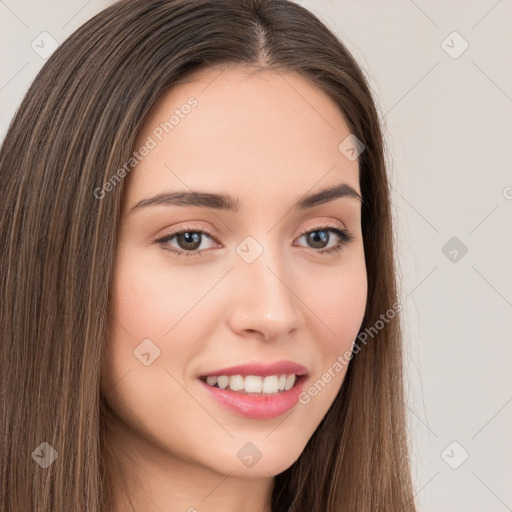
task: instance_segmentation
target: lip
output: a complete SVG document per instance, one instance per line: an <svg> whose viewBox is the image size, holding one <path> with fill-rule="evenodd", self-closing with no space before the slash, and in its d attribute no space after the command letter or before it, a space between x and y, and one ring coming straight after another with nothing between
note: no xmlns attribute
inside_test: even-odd
<svg viewBox="0 0 512 512"><path fill-rule="evenodd" d="M296 379L296 381L292 388L287 391L283 391L274 395L254 395L241 393L225 389L217 388L209 385L203 380L199 379L199 383L207 393L224 407L247 418L258 419L271 419L279 416L291 409L297 404L299 397L303 390L306 379L306 375L302 375Z"/></svg>
<svg viewBox="0 0 512 512"><path fill-rule="evenodd" d="M297 376L302 376L307 375L307 370L304 366L294 362L285 360L281 360L273 363L269 363L257 362L245 364L219 369L206 373L200 375L199 377L218 376L225 376L240 375L245 376L249 375L262 376L278 375L287 374L287 375L294 374Z"/></svg>

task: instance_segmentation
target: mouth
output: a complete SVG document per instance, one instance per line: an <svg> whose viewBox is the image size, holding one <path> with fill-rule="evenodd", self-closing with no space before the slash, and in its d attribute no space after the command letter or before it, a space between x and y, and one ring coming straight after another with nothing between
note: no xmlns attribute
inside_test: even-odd
<svg viewBox="0 0 512 512"><path fill-rule="evenodd" d="M232 391L242 395L269 396L278 395L290 390L307 378L307 375L298 375L294 373L288 374L279 374L262 376L258 375L219 375L201 376L200 380L204 382L209 386L219 389Z"/></svg>
<svg viewBox="0 0 512 512"><path fill-rule="evenodd" d="M249 419L265 420L278 417L295 407L303 390L307 378L307 374L284 373L270 374L266 371L262 371L267 375L241 374L234 374L226 375L215 371L220 375L203 375L198 378L200 385L210 398L217 402L221 407Z"/></svg>

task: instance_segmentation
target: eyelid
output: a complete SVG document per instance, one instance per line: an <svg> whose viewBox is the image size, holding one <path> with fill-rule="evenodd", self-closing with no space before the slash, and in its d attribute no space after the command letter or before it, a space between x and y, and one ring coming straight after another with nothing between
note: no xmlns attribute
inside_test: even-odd
<svg viewBox="0 0 512 512"><path fill-rule="evenodd" d="M327 220L325 221L321 221L316 224L312 226L310 226L301 232L300 235L301 236L315 230L320 230L328 228L338 229L341 230L346 231L346 230L345 226L341 223L332 222L332 221Z"/></svg>
<svg viewBox="0 0 512 512"><path fill-rule="evenodd" d="M195 232L199 232L203 231L218 243L218 236L216 232L205 226L201 226L181 225L183 226L169 228L169 230L156 238L153 242L158 242L158 240L169 237L172 235L181 233L185 231ZM299 237L312 231L330 228L346 231L345 226L340 222L338 223L326 220L327 221L320 221L313 225L303 229L299 234Z"/></svg>

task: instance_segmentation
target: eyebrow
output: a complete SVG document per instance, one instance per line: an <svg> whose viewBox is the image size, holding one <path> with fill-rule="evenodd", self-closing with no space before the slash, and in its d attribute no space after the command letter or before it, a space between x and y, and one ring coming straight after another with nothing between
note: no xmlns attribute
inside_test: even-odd
<svg viewBox="0 0 512 512"><path fill-rule="evenodd" d="M201 207L238 212L240 205L239 200L227 194L221 194L193 191L177 191L163 193L141 200L131 208L130 213L137 209L155 205L160 205L190 207ZM345 183L341 183L333 187L327 188L308 195L301 196L293 207L297 210L304 210L319 205L324 204L339 198L346 197L350 197L358 199L364 205L364 201L360 194L351 186Z"/></svg>

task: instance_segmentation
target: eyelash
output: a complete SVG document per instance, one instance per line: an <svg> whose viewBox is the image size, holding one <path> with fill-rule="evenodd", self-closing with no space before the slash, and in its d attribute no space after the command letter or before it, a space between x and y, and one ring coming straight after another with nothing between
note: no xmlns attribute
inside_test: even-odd
<svg viewBox="0 0 512 512"><path fill-rule="evenodd" d="M180 251L170 247L165 244L175 237L184 233L199 233L203 235L207 235L216 242L215 235L206 229L201 229L186 227L174 229L168 234L154 241L154 243L158 244L165 250L176 254L178 257L182 255L189 257L190 256L202 256L202 251ZM329 249L320 250L316 250L319 254L324 255L341 251L343 247L354 240L354 236L346 230L345 230L333 225L327 224L322 226L314 227L302 232L298 238L311 233L319 231L328 231L333 232L337 235L338 239L337 245Z"/></svg>

